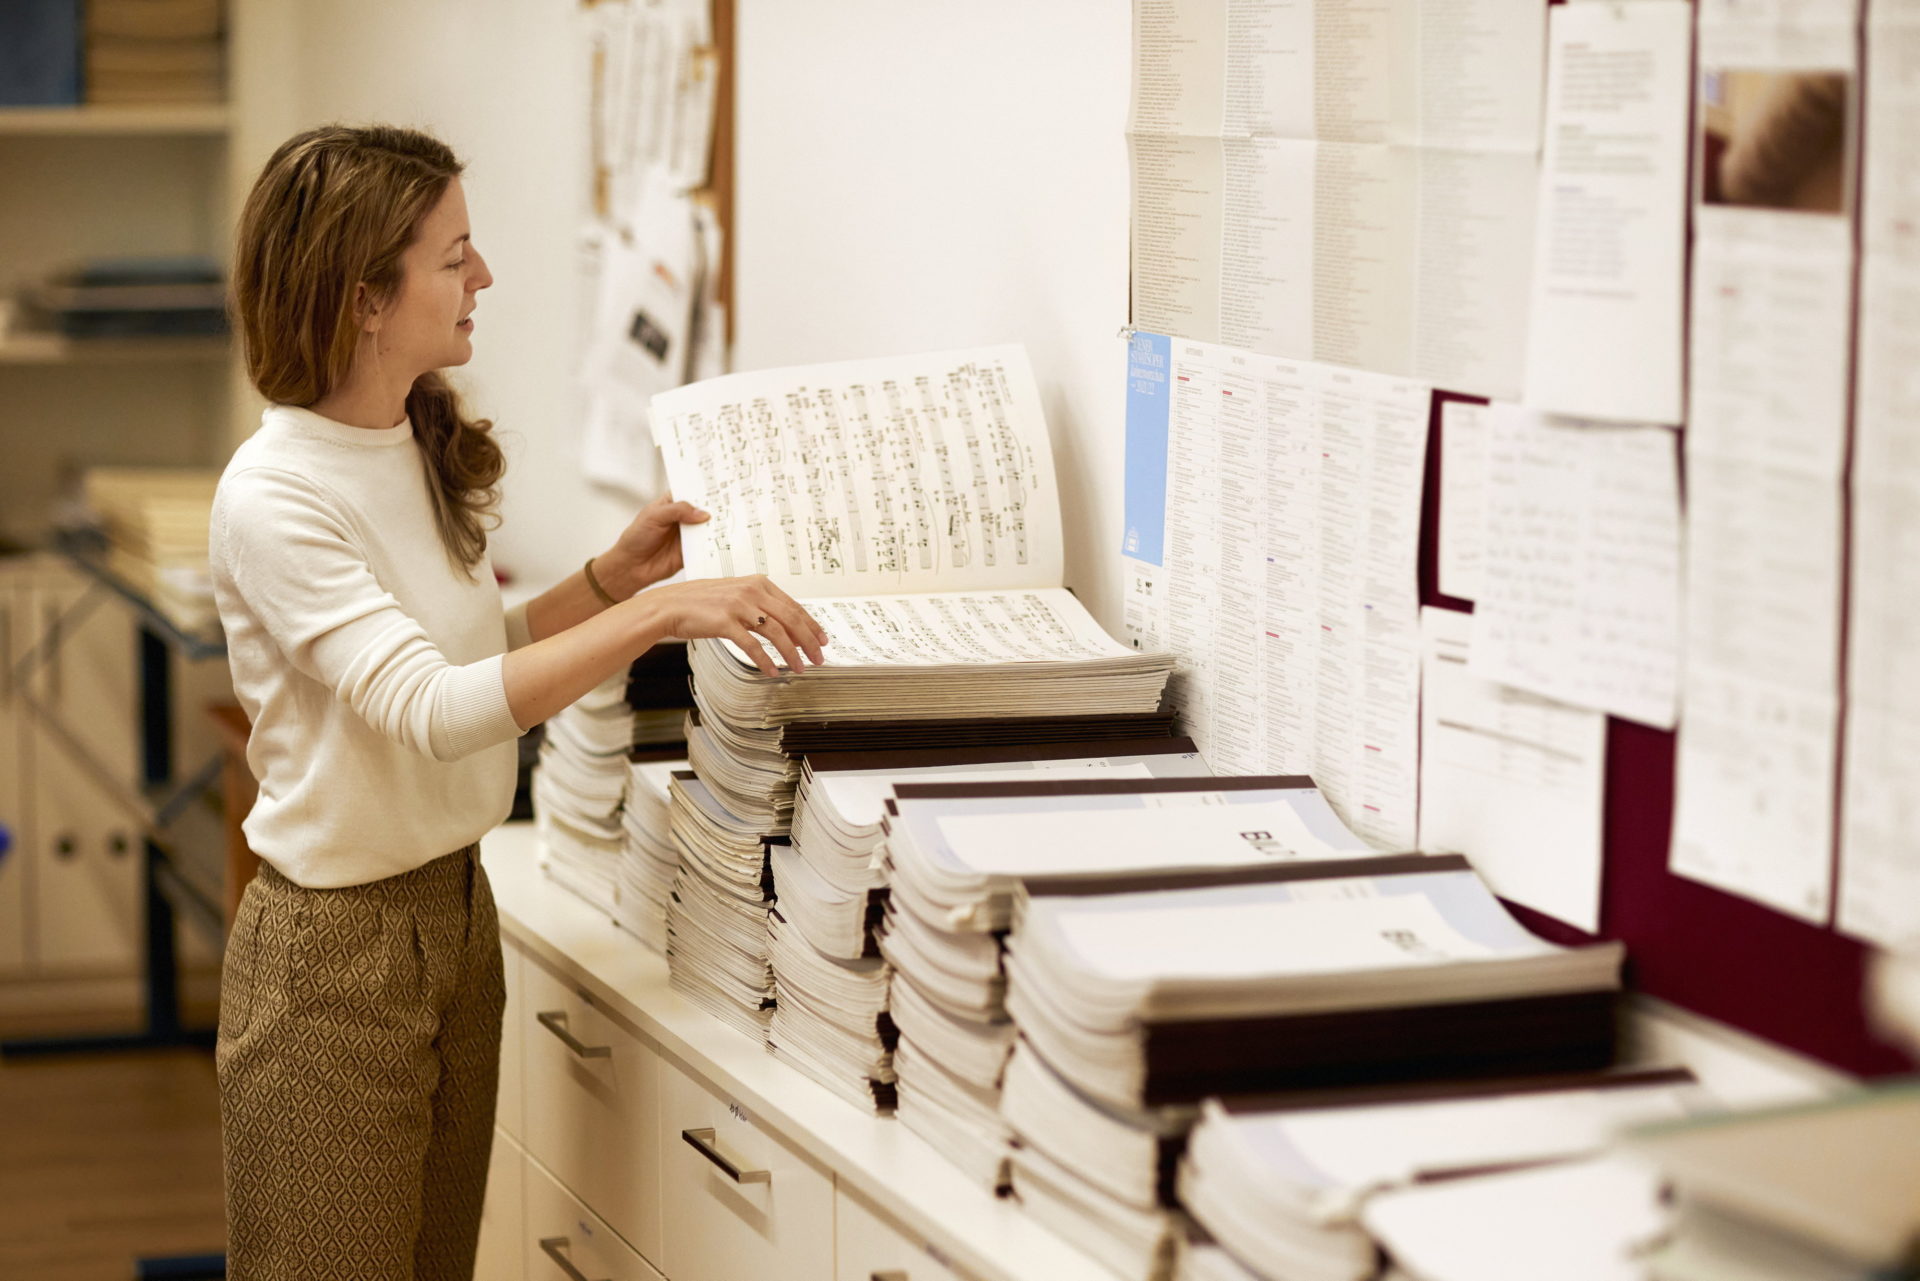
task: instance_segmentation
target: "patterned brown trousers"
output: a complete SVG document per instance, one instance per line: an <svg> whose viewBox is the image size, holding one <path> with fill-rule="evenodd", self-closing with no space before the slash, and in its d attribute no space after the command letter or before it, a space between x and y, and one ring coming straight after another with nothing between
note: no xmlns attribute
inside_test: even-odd
<svg viewBox="0 0 1920 1281"><path fill-rule="evenodd" d="M223 1130L229 1279L239 1281L471 1281L492 1136L504 994L502 959L495 906L475 845L398 876L360 886L317 890L296 886L264 863L243 897L225 954L216 1058Z"/></svg>

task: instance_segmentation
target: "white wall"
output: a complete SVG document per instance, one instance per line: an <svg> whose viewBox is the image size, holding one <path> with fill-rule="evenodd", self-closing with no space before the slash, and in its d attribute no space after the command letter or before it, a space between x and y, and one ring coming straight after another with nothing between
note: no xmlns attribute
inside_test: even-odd
<svg viewBox="0 0 1920 1281"><path fill-rule="evenodd" d="M586 46L579 0L334 0L238 0L235 16L236 112L234 203L274 147L293 132L325 121L397 123L424 128L448 141L467 164L466 188L475 239L497 279L476 310L475 358L461 374L470 410L493 419L509 455L502 528L492 543L496 567L544 586L608 544L633 511L588 489L579 474L580 398L572 379L579 344L580 290L572 245L586 202Z"/></svg>
<svg viewBox="0 0 1920 1281"><path fill-rule="evenodd" d="M1123 130L1129 67L1129 7L1113 0L985 0L964 6L875 0L739 0L735 369L1016 340L1029 346L1046 402L1062 489L1070 583L1109 628L1119 626L1118 536L1124 365L1116 331L1127 319L1127 177ZM585 194L585 42L577 0L328 0L238 0L235 35L242 117L234 144L235 201L270 149L294 130L326 119L396 121L435 130L464 156L475 234L499 282L480 302L475 359L466 372L472 407L493 417L510 445L505 526L495 540L495 563L535 582L569 572L613 535L630 510L589 490L578 474L579 398L571 382L580 310L571 246Z"/></svg>
<svg viewBox="0 0 1920 1281"><path fill-rule="evenodd" d="M800 5L791 0L739 0L738 40L735 369L744 369L1014 340L1028 345L1046 402L1064 508L1068 581L1103 624L1117 631L1120 621L1119 533L1125 353L1115 334L1128 318L1128 185L1124 128L1130 69L1130 10L1117 0L980 0L967 4L856 0Z"/></svg>

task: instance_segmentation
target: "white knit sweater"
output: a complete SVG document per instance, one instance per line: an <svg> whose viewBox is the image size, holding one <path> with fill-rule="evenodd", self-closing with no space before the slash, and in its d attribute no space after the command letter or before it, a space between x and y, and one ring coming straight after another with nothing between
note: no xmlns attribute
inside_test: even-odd
<svg viewBox="0 0 1920 1281"><path fill-rule="evenodd" d="M512 798L519 727L509 711L502 674L502 653L528 639L523 612L507 618L488 562L464 575L445 553L435 525L428 479L409 421L383 431L353 427L300 408L273 405L227 466L214 501L210 551L216 598L227 639L236 695L254 725L247 752L260 794L243 827L251 847L293 882L315 888L360 884L402 873L474 841L508 816Z"/></svg>

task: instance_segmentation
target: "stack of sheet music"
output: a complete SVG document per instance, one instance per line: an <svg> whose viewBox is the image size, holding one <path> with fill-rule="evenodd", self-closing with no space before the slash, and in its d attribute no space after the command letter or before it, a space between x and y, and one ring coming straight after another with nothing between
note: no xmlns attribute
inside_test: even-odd
<svg viewBox="0 0 1920 1281"><path fill-rule="evenodd" d="M767 834L727 810L693 771L681 771L670 777L671 830L681 858L667 907L668 953L671 984L705 1009L759 1041L766 1041L775 995L770 959L769 911L773 898Z"/></svg>
<svg viewBox="0 0 1920 1281"><path fill-rule="evenodd" d="M216 103L225 97L223 0L87 0L86 92L89 103Z"/></svg>
<svg viewBox="0 0 1920 1281"><path fill-rule="evenodd" d="M773 1050L862 1107L885 1111L895 1100L892 1058L895 1026L888 1013L889 965L881 958L873 932L884 904L884 873L874 856L882 838L886 801L899 783L945 779L982 783L1061 776L1073 778L1196 774L1206 771L1189 739L1161 738L982 748L811 754L804 759L790 843L770 846L778 904L771 952L778 996L768 1042Z"/></svg>
<svg viewBox="0 0 1920 1281"><path fill-rule="evenodd" d="M1006 1010L1000 936L1011 916L1015 893L1023 883L1089 888L1154 881L1174 867L1205 878L1292 859L1367 854L1366 845L1346 831L1305 778L1137 778L896 785L889 807L885 856L890 891L880 948L895 970L890 1009L901 1036L896 1052L900 1117L988 1187L1005 1183L1011 1131L1000 1113L1000 1084L1014 1032ZM1205 768L1183 756L1167 756L1148 766L1166 775Z"/></svg>
<svg viewBox="0 0 1920 1281"><path fill-rule="evenodd" d="M1351 1083L1598 1068L1611 1063L1622 948L1616 942L1562 949L1520 928L1459 855L1408 855L1368 860L1304 861L1263 868L1240 884L1184 885L1095 896L1028 881L1019 896L1007 963L1009 1012L1048 1063L1087 1094L1122 1107L1196 1101L1206 1095Z"/></svg>
<svg viewBox="0 0 1920 1281"><path fill-rule="evenodd" d="M619 865L619 888L615 921L658 952L667 952L667 919L673 884L679 870L679 851L671 830L670 775L688 768L684 760L629 761L621 816L623 850Z"/></svg>
<svg viewBox="0 0 1920 1281"><path fill-rule="evenodd" d="M1629 1150L1656 1163L1672 1192L1676 1210L1672 1230L1645 1262L1651 1281L1871 1281L1920 1275L1920 1084L1911 1079L1849 1092L1821 1102L1656 1126L1631 1140Z"/></svg>
<svg viewBox="0 0 1920 1281"><path fill-rule="evenodd" d="M535 813L544 853L543 866L550 877L611 916L618 917L624 844L621 810L627 787L633 718L625 697L626 675L622 672L548 719L532 786Z"/></svg>
<svg viewBox="0 0 1920 1281"><path fill-rule="evenodd" d="M1252 1276L1270 1281L1368 1281L1377 1271L1379 1250L1361 1220L1369 1199L1393 1189L1511 1168L1579 1158L1602 1152L1627 1128L1716 1109L1685 1069L1623 1069L1606 1073L1353 1091L1330 1095L1204 1102L1179 1167L1178 1199L1210 1237ZM1200 1250L1198 1260L1182 1257L1182 1279L1199 1278L1220 1265Z"/></svg>
<svg viewBox="0 0 1920 1281"><path fill-rule="evenodd" d="M208 561L210 515L218 471L129 468L92 468L84 475L83 488L86 505L99 520L107 541L106 567L185 632L214 635L220 630Z"/></svg>

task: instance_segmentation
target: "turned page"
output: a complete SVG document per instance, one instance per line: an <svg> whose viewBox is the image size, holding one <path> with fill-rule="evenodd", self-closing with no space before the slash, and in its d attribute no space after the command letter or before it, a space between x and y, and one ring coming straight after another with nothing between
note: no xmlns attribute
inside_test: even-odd
<svg viewBox="0 0 1920 1281"><path fill-rule="evenodd" d="M735 374L692 384L654 397L653 421L673 495L711 511L712 521L682 530L688 573L695 578L766 573L796 598L1057 588L1065 576L1059 505L1047 430L1038 390L1023 347L1000 346Z"/></svg>

